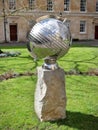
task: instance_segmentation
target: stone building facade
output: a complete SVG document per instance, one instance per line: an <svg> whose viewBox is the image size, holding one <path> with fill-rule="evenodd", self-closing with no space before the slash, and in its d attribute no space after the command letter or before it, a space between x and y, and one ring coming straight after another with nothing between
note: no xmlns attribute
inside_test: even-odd
<svg viewBox="0 0 98 130"><path fill-rule="evenodd" d="M47 14L60 16L64 18L67 18L67 24L70 28L72 34L72 38L78 40L85 40L83 39L89 40L94 39L98 39L98 0L0 0L0 42L9 42L14 41L19 42L23 42L27 41L27 34L32 26L34 25L35 20L39 17Z"/></svg>

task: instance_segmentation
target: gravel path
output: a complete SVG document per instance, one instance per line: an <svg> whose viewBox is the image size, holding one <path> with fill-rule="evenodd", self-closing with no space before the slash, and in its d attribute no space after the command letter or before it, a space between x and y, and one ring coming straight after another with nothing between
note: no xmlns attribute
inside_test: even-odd
<svg viewBox="0 0 98 130"><path fill-rule="evenodd" d="M94 47L98 47L98 40L91 40L87 41L73 41L73 44L77 45L81 45Z"/></svg>
<svg viewBox="0 0 98 130"><path fill-rule="evenodd" d="M87 41L73 41L73 43L72 44L76 46L81 45L85 46L98 47L98 40L89 40ZM9 43L0 43L0 48L3 46L27 46L27 42L13 42Z"/></svg>

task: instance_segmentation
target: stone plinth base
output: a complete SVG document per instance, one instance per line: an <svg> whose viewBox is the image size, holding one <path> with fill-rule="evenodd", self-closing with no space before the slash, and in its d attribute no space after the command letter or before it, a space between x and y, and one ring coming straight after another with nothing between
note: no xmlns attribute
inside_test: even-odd
<svg viewBox="0 0 98 130"><path fill-rule="evenodd" d="M49 70L41 68L43 67L39 67L37 68L38 72L38 78L35 94L35 111L37 115L41 122L42 121L50 121L54 120L63 119L66 117L66 113L65 109L66 105L66 101L65 84L65 74L63 70L64 69L57 68L59 69L53 70Z"/></svg>

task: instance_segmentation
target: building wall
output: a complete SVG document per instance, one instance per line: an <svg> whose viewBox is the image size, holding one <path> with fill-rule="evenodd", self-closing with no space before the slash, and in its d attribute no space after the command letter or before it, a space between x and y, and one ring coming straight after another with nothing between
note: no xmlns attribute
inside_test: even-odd
<svg viewBox="0 0 98 130"><path fill-rule="evenodd" d="M70 7L71 12L79 12L80 10L80 1L78 0L71 0Z"/></svg>
<svg viewBox="0 0 98 130"><path fill-rule="evenodd" d="M88 4L87 8L87 12L91 13L89 12L95 12L96 6L96 0L87 0L87 6Z"/></svg>
<svg viewBox="0 0 98 130"><path fill-rule="evenodd" d="M3 7L2 9L3 5L2 7L2 2L0 0L0 42L3 41L4 37L4 35L2 34L4 34L3 30L4 30L3 20L2 15L3 14L2 11Z"/></svg>
<svg viewBox="0 0 98 130"><path fill-rule="evenodd" d="M0 41L1 43L4 39L4 30L3 25L3 21L4 20L0 19Z"/></svg>
<svg viewBox="0 0 98 130"><path fill-rule="evenodd" d="M87 0L87 10L84 12L80 12L80 0L70 0L70 10L68 11L64 11L64 0L53 0L53 10L51 11L47 11L47 0L36 0L36 5L35 10L29 10L28 7L28 0L24 0L20 1L21 0L16 0L16 9L18 10L13 12L9 10L8 1L9 0L5 0L5 4L6 22L6 33L7 41L10 42L10 25L17 25L17 41L27 41L27 39L26 37L28 32L36 19L41 16L49 14L57 15L59 16L61 11L63 19L64 18L67 18L67 20L70 20L70 28L72 35L73 39L81 39L79 40L86 39L94 39L95 37L95 26L98 25L98 12L95 11L96 7L96 0L90 1L92 0ZM4 19L3 15L4 15L2 11L3 9L2 1L0 1L0 42L2 42L5 40L4 27ZM80 21L82 20L86 21L86 32L84 33L80 33Z"/></svg>

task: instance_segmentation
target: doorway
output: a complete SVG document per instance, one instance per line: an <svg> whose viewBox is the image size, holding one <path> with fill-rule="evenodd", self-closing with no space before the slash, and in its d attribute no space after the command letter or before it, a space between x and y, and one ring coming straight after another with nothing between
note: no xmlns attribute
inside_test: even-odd
<svg viewBox="0 0 98 130"><path fill-rule="evenodd" d="M10 25L10 41L17 41L17 24L13 25Z"/></svg>
<svg viewBox="0 0 98 130"><path fill-rule="evenodd" d="M98 25L96 26L95 27L95 39L98 39Z"/></svg>

